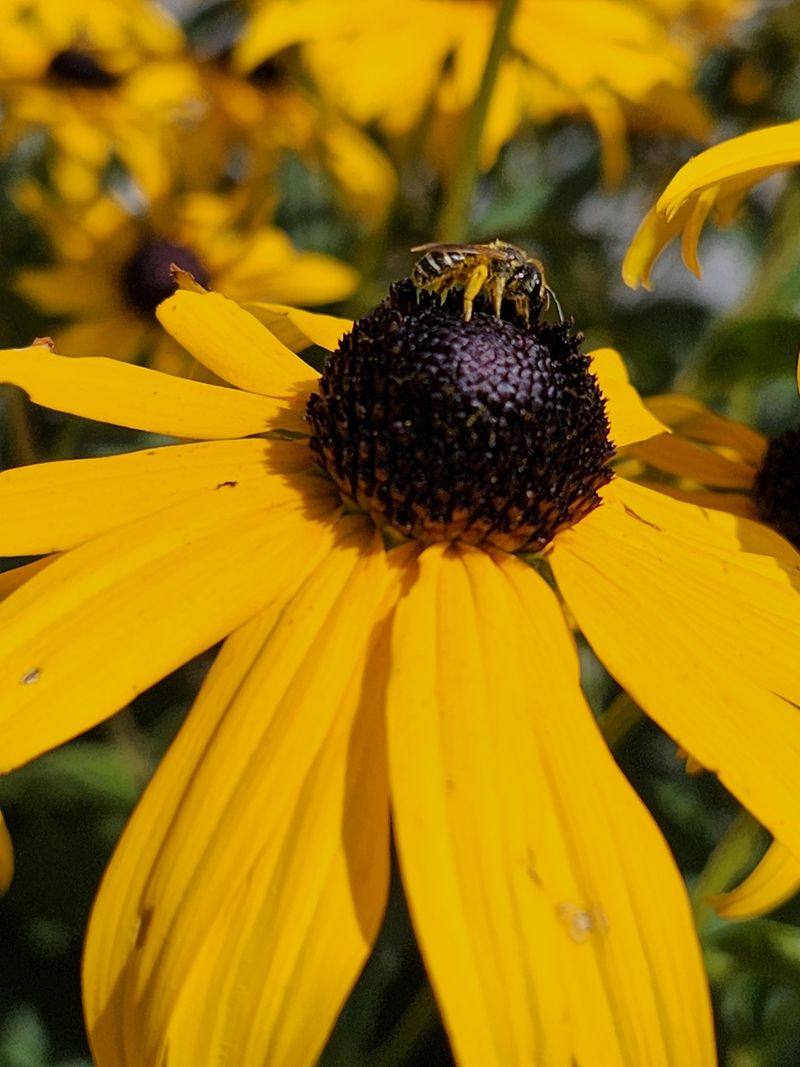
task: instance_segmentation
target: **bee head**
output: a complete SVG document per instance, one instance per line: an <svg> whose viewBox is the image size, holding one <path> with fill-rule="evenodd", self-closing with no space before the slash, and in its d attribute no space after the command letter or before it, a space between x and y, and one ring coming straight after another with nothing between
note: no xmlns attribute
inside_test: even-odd
<svg viewBox="0 0 800 1067"><path fill-rule="evenodd" d="M545 289L543 271L537 263L530 262L516 268L509 281L509 288L514 294L527 296L542 300Z"/></svg>

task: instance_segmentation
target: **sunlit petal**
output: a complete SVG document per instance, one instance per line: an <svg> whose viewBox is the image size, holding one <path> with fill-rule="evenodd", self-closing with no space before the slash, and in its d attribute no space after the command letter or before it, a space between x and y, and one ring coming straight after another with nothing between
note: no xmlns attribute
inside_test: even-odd
<svg viewBox="0 0 800 1067"><path fill-rule="evenodd" d="M697 245L702 228L719 192L719 186L711 186L691 202L691 207L681 235L681 251L684 265L699 278L702 274L697 254Z"/></svg>
<svg viewBox="0 0 800 1067"><path fill-rule="evenodd" d="M287 415L287 402L264 396L183 379L106 358L69 358L55 354L46 345L34 345L27 348L0 350L0 382L19 386L35 402L59 411L158 434L203 439L233 438L262 432L275 427L300 428L304 425L296 414Z"/></svg>
<svg viewBox="0 0 800 1067"><path fill-rule="evenodd" d="M625 282L630 288L636 288L641 285L648 290L652 290L652 267L664 249L680 232L690 214L689 206L683 208L669 223L653 207L640 223L623 260L622 275Z"/></svg>
<svg viewBox="0 0 800 1067"><path fill-rule="evenodd" d="M602 348L589 353L592 371L607 402L606 411L609 421L611 439L618 448L632 442L644 440L669 431L648 409L635 388L631 385L626 367L619 353L610 348Z"/></svg>
<svg viewBox="0 0 800 1067"><path fill-rule="evenodd" d="M403 878L420 944L459 1064L471 1067L530 1065L693 1064L704 1067L714 1060L710 1016L701 963L681 881L655 826L613 763L580 692L576 653L559 606L542 579L516 559L436 546L421 556L419 579L397 609L388 705L390 770L397 842Z"/></svg>
<svg viewBox="0 0 800 1067"><path fill-rule="evenodd" d="M38 573L0 604L0 626L4 635L0 661L0 766L7 771L86 729L119 709L150 685L242 624L282 589L292 570L330 548L330 523L319 520L337 507L321 480L308 478L302 488L287 487L277 475L270 481L275 500L271 502L261 481L202 493L106 533L64 555Z"/></svg>
<svg viewBox="0 0 800 1067"><path fill-rule="evenodd" d="M637 484L669 496L676 500L686 502L701 508L707 508L719 510L751 520L758 520L758 515L750 493L740 492L725 492L718 490L707 490L692 487L686 488L666 482L653 480L636 475L635 480Z"/></svg>
<svg viewBox="0 0 800 1067"><path fill-rule="evenodd" d="M169 446L107 457L27 465L0 473L0 508L4 517L0 532L0 556L31 555L68 549L104 532L206 490L230 490L244 483L267 482L278 470L312 464L311 454L305 445L250 439ZM264 496L268 499L271 487L264 485Z"/></svg>
<svg viewBox="0 0 800 1067"><path fill-rule="evenodd" d="M580 627L606 667L635 700L678 744L722 781L758 819L800 859L800 802L796 788L800 770L800 671L797 654L800 638L800 558L787 542L761 525L721 512L703 510L618 479L604 490L605 503L572 529L557 537L549 557L559 586Z"/></svg>
<svg viewBox="0 0 800 1067"><path fill-rule="evenodd" d="M55 554L30 563L3 571L0 575L0 602L57 558Z"/></svg>
<svg viewBox="0 0 800 1067"><path fill-rule="evenodd" d="M239 389L268 396L289 398L306 395L315 388L317 374L254 317L234 302L215 292L199 292L179 290L157 307L157 316L169 333L201 363L224 380L230 382Z"/></svg>
<svg viewBox="0 0 800 1067"><path fill-rule="evenodd" d="M87 1015L96 1060L105 1067L144 1067L163 1063L167 1047L171 1065L191 1067L203 1061L239 1067L312 1065L373 943L385 904L389 870L388 805L383 728L383 688L388 665L383 618L400 590L381 543L363 521L350 519L339 531L334 552L296 571L282 596L226 643L185 725L141 803L108 870L92 919L85 960Z"/></svg>
<svg viewBox="0 0 800 1067"><path fill-rule="evenodd" d="M800 162L800 120L747 133L720 143L695 156L678 171L659 198L655 209L669 222L673 221L685 202L700 191L754 171L754 181L766 176L770 171Z"/></svg>
<svg viewBox="0 0 800 1067"><path fill-rule="evenodd" d="M242 305L261 322L285 345L293 351L301 351L314 343L329 351L335 350L341 339L352 327L352 320L307 311L278 304L253 301L248 301Z"/></svg>

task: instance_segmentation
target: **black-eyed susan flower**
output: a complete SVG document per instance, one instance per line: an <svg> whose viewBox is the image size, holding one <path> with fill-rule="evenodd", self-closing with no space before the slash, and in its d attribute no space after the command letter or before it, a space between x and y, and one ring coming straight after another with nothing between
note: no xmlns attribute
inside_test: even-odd
<svg viewBox="0 0 800 1067"><path fill-rule="evenodd" d="M646 406L670 431L620 449L620 458L626 475L647 486L702 507L713 508L751 519L771 521L759 508L754 489L769 445L764 436L746 425L718 414L692 397L676 393L648 398ZM774 515L774 509L765 498L765 509Z"/></svg>
<svg viewBox="0 0 800 1067"><path fill-rule="evenodd" d="M629 466L626 472L636 480L682 500L759 521L773 528L796 547L800 549L800 481L797 468L797 456L800 449L800 428L790 428L770 438L737 421L721 416L694 399L680 394L651 397L646 403L648 410L671 430L620 450L623 457L634 457L643 466L635 473Z"/></svg>
<svg viewBox="0 0 800 1067"><path fill-rule="evenodd" d="M7 152L28 134L46 131L45 157L53 183L68 202L79 203L92 199L102 187L104 172L114 161L120 162L148 196L162 196L171 178L171 126L189 117L199 104L201 89L195 71L183 53L184 39L180 26L160 5L144 0L123 4L113 0L68 0L57 5L46 0L10 0L0 11L0 99L4 112L0 145Z"/></svg>
<svg viewBox="0 0 800 1067"><path fill-rule="evenodd" d="M240 301L257 300L281 304L317 305L344 299L355 290L359 277L352 268L331 256L297 250L282 229L254 220L242 210L246 205L240 196L198 192L160 202L149 212L133 215L111 197L101 198L79 213L66 214L62 204L46 199L37 187L29 186L20 197L49 238L56 258L50 266L22 271L16 280L17 289L45 313L71 320L53 332L64 355L88 356L97 352L114 352L121 360L144 361L165 370L186 369L185 354L159 326L154 315L157 305L175 289L171 265L190 271L202 282L224 288Z"/></svg>
<svg viewBox="0 0 800 1067"><path fill-rule="evenodd" d="M144 56L167 56L180 50L183 38L180 28L163 7L148 0L133 0L122 5L116 0L65 0L57 5L41 0L7 0L0 13L0 78L43 78L55 63L57 70L65 54L82 47L87 63L91 55L110 77L137 66Z"/></svg>
<svg viewBox="0 0 800 1067"><path fill-rule="evenodd" d="M800 161L800 120L751 132L720 143L694 157L678 171L642 222L628 250L623 267L623 277L629 286L651 288L651 271L656 259L671 241L680 235L683 261L688 268L700 277L697 245L701 231L711 212L720 226L729 225L736 216L746 195L753 186L776 172Z"/></svg>
<svg viewBox="0 0 800 1067"><path fill-rule="evenodd" d="M695 507L611 475L613 449L664 429L641 405L613 351L584 357L567 325L527 324L506 306L500 319L482 304L465 324L459 295L439 302L404 282L347 334L308 314L286 318L295 333L334 349L321 379L255 319L216 293L179 290L158 312L171 334L231 388L191 381L109 359L64 359L41 345L0 354L0 376L44 405L189 441L125 455L15 469L0 478L3 553L58 554L0 604L0 750L8 771L100 721L190 656L227 637L195 705L140 803L107 873L89 927L84 979L87 1021L98 1067L208 1063L312 1065L374 941L387 900L390 814L414 926L458 1063L470 1067L627 1063L707 1067L715 1059L706 985L682 883L658 830L609 755L581 692L575 645L562 603L613 675L650 714L800 856L798 670L800 557L757 523Z"/></svg>
<svg viewBox="0 0 800 1067"><path fill-rule="evenodd" d="M300 84L290 65L277 61L266 61L243 78L230 70L227 56L215 56L197 64L203 91L202 107L197 108L193 121L184 123L172 132L177 142L176 159L182 186L190 188L207 187L207 174L220 172L226 163L231 171L257 189L274 185L275 173L289 151L299 154L312 171L330 176L345 208L356 214L359 224L374 225L383 218L395 192L396 174L386 155L371 137L329 103L321 101Z"/></svg>
<svg viewBox="0 0 800 1067"><path fill-rule="evenodd" d="M797 458L800 453L800 427L790 428L770 439L743 424L719 415L691 397L676 394L649 398L647 408L671 430L621 449L621 461L628 476L674 497L705 508L713 508L766 524L800 549L800 481ZM715 899L716 911L729 918L746 918L770 911L800 890L800 863L782 841L776 839L755 869L739 886ZM630 461L641 464L637 470Z"/></svg>
<svg viewBox="0 0 800 1067"><path fill-rule="evenodd" d="M650 2L633 4L616 0L573 0L567 5L520 0L512 28L509 49L502 63L482 137L481 155L484 167L490 166L500 148L525 121L546 122L564 115L584 115L593 123L603 144L605 178L617 181L627 166L626 128L642 114L692 136L704 138L709 133L708 118L692 91L694 67L712 23L717 31L724 18L735 18L744 5L725 2L714 5ZM288 46L300 43L304 62L325 95L362 123L378 121L390 135L406 132L432 103L439 119L462 115L472 104L478 91L499 7L493 0L390 0L377 7L366 0L345 0L332 6L323 0L258 0L250 5L254 12L235 54L242 69L249 69ZM696 14L704 27L699 33Z"/></svg>

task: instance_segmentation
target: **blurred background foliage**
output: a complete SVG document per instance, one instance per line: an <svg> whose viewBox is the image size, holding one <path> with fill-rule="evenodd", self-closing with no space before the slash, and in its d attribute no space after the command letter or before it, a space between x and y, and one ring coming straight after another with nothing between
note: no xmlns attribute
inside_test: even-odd
<svg viewBox="0 0 800 1067"><path fill-rule="evenodd" d="M355 317L381 299L390 281L409 273L411 246L443 236L480 241L501 237L541 257L565 311L587 335L587 347L611 344L622 352L644 395L679 388L771 434L798 421L795 363L800 335L800 183L790 171L757 185L737 223L723 232L708 226L701 241L702 281L688 274L671 247L656 268L654 293L626 289L619 264L639 221L676 169L707 143L800 115L800 2L713 0L522 0L491 97L482 100L482 71L498 6L490 0L415 0L368 5L358 0L295 0L176 2L166 11L144 0L6 0L0 14L0 347L50 334L65 355L102 355L148 363L174 373L199 373L158 327L151 310L169 290L172 260L238 301L291 303ZM79 964L82 935L96 885L127 815L181 720L211 659L211 652L157 685L107 725L0 781L0 800L16 847L17 875L0 908L0 1067L85 1067L89 1062L80 1013ZM790 902L769 918L737 923L718 920L704 899L752 867L767 844L712 775L688 774L672 743L622 698L586 648L582 650L587 686L618 760L662 826L693 894L715 1002L721 1063L735 1067L792 1067L800 1062L800 903ZM452 1063L396 880L382 937L322 1057L323 1067L432 1067ZM18 393L2 390L2 465L102 454L155 443L148 437L39 409Z"/></svg>

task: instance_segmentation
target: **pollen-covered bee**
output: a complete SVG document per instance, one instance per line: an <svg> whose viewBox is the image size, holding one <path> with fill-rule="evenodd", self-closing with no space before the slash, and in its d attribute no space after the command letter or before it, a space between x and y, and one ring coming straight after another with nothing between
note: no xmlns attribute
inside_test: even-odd
<svg viewBox="0 0 800 1067"><path fill-rule="evenodd" d="M471 321L474 300L480 295L485 294L491 302L495 315L500 318L503 299L512 301L518 314L528 322L532 316L535 321L552 299L563 322L560 305L546 281L542 264L521 249L498 239L486 244L459 244L433 243L415 247L410 251L425 253L414 265L411 279L416 288L440 295L443 302L450 290L459 287L463 289L464 321Z"/></svg>

